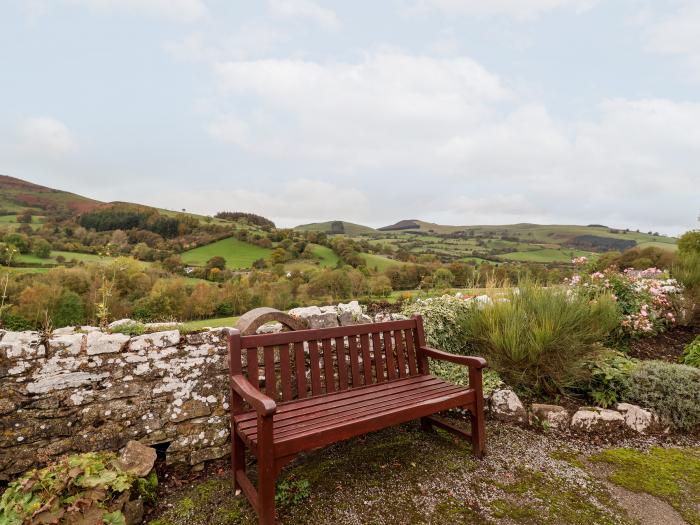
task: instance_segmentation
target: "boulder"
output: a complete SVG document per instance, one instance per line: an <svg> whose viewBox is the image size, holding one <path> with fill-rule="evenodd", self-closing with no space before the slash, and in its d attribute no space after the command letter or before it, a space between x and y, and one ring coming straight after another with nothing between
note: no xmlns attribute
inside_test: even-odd
<svg viewBox="0 0 700 525"><path fill-rule="evenodd" d="M94 355L120 352L126 343L130 340L130 336L118 333L110 334L104 333L97 331L90 331L87 336L87 355Z"/></svg>
<svg viewBox="0 0 700 525"><path fill-rule="evenodd" d="M363 313L358 301L352 301L349 303L339 303L336 308L339 321L341 326L345 326L359 324L362 322L362 317Z"/></svg>
<svg viewBox="0 0 700 525"><path fill-rule="evenodd" d="M547 428L562 430L568 428L570 420L568 412L564 407L556 405L544 404L533 404L531 407L530 424L537 425Z"/></svg>
<svg viewBox="0 0 700 525"><path fill-rule="evenodd" d="M624 418L620 413L614 410L604 409L596 407L581 407L573 416L571 420L571 428L577 431L606 433L621 429L624 424Z"/></svg>
<svg viewBox="0 0 700 525"><path fill-rule="evenodd" d="M492 414L498 419L520 423L524 423L527 418L527 413L522 403L516 394L511 389L501 389L493 392L490 399L490 403Z"/></svg>
<svg viewBox="0 0 700 525"><path fill-rule="evenodd" d="M109 330L113 330L120 327L127 325L137 324L137 322L133 320L128 318L123 318L125 319L116 320L108 324L107 327Z"/></svg>
<svg viewBox="0 0 700 525"><path fill-rule="evenodd" d="M261 326L256 330L256 334L264 334L277 333L283 331L283 325L278 322L271 322Z"/></svg>
<svg viewBox="0 0 700 525"><path fill-rule="evenodd" d="M619 403L615 408L623 417L625 425L631 429L639 433L645 433L656 424L658 420L654 412L640 407L639 406L626 403Z"/></svg>
<svg viewBox="0 0 700 525"><path fill-rule="evenodd" d="M153 468L157 457L157 453L155 449L142 444L136 441L130 440L122 451L118 463L120 468L124 471L138 477L144 477L148 475Z"/></svg>
<svg viewBox="0 0 700 525"><path fill-rule="evenodd" d="M302 307L289 310L289 315L295 318L299 318L305 320L308 324L309 328L313 329L318 328L335 327L339 326L337 313L334 307L324 307L323 310L317 306L312 306L308 307Z"/></svg>

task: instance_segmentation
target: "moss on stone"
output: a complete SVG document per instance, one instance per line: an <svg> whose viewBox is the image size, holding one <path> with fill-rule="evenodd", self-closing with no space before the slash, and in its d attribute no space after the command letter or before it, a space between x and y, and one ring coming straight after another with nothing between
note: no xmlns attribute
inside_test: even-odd
<svg viewBox="0 0 700 525"><path fill-rule="evenodd" d="M563 461L576 468L583 469L585 468L584 462L582 460L576 452L570 449L561 449L551 453L550 456L553 459Z"/></svg>
<svg viewBox="0 0 700 525"><path fill-rule="evenodd" d="M665 500L680 512L686 521L694 525L700 525L700 449L684 449L655 447L646 452L631 449L621 448L606 450L591 457L591 461L607 463L614 468L609 477L611 482L633 491L647 493Z"/></svg>

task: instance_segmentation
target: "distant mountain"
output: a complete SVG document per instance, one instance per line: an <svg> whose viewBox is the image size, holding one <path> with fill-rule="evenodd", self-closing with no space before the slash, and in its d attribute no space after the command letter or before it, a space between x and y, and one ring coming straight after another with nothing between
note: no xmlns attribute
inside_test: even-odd
<svg viewBox="0 0 700 525"><path fill-rule="evenodd" d="M333 234L343 234L354 235L370 233L375 233L376 229L366 226L343 221L328 221L326 222L305 224L294 227L295 230L304 231L314 231Z"/></svg>
<svg viewBox="0 0 700 525"><path fill-rule="evenodd" d="M13 212L28 209L46 211L67 209L77 214L92 210L104 205L105 203L76 194L43 186L5 175L0 175L0 210Z"/></svg>

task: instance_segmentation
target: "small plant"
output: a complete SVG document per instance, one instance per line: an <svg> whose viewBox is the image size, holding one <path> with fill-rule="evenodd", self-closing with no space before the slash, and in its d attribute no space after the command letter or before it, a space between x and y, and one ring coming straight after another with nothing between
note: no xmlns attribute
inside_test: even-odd
<svg viewBox="0 0 700 525"><path fill-rule="evenodd" d="M304 479L291 479L280 482L278 485L275 499L277 504L281 507L285 507L298 504L307 499L310 495L310 485L308 480Z"/></svg>
<svg viewBox="0 0 700 525"><path fill-rule="evenodd" d="M698 336L691 343L686 346L680 360L682 364L695 367L700 369L700 336Z"/></svg>
<svg viewBox="0 0 700 525"><path fill-rule="evenodd" d="M135 495L154 494L154 489L149 491L144 487L153 487L158 482L154 474L143 480L121 470L118 465L116 455L109 452L98 452L67 456L43 469L30 471L9 485L0 500L0 524L5 525L22 525L28 523L82 523L86 516L92 516L90 523L103 523L107 525L124 525L125 519L121 511L125 501L120 495L134 489Z"/></svg>
<svg viewBox="0 0 700 525"><path fill-rule="evenodd" d="M654 409L664 422L676 429L685 430L690 430L700 425L700 370L690 366L668 363L660 361L641 361L632 369L629 379L629 389L625 400L648 408Z"/></svg>
<svg viewBox="0 0 700 525"><path fill-rule="evenodd" d="M142 335L146 332L146 328L145 324L136 321L133 321L116 326L109 331L112 333L118 333L131 336L137 336Z"/></svg>
<svg viewBox="0 0 700 525"><path fill-rule="evenodd" d="M586 364L590 374L589 378L583 389L585 394L597 405L606 408L621 402L629 390L629 376L636 363L620 352L612 351L607 351L602 353L595 359Z"/></svg>

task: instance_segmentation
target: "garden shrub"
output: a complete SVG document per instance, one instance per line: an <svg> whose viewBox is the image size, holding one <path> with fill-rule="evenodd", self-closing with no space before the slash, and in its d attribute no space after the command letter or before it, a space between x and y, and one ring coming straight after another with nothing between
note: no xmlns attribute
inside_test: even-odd
<svg viewBox="0 0 700 525"><path fill-rule="evenodd" d="M606 408L613 406L625 398L629 390L629 376L637 361L628 358L621 352L605 350L585 365L590 375L582 388L582 393L597 405Z"/></svg>
<svg viewBox="0 0 700 525"><path fill-rule="evenodd" d="M423 316L425 329L426 339L428 346L451 353L464 354L468 337L464 322L465 318L468 317L472 308L470 304L462 299L445 295L438 298L431 298L407 304L402 308L402 314L409 316L419 314Z"/></svg>
<svg viewBox="0 0 700 525"><path fill-rule="evenodd" d="M626 401L648 408L654 409L662 420L675 429L688 430L700 425L700 370L686 365L668 363L660 361L640 361L632 370L629 377L629 389L626 395Z"/></svg>
<svg viewBox="0 0 700 525"><path fill-rule="evenodd" d="M585 362L599 351L599 344L617 323L618 317L615 305L610 296L602 295L592 301L578 294L572 294L561 288L546 288L525 282L519 289L511 291L506 298L482 309L473 308L470 315L462 316L462 330L477 353L483 354L506 383L521 390L547 395L562 393L582 380L586 374Z"/></svg>
<svg viewBox="0 0 700 525"><path fill-rule="evenodd" d="M700 336L698 336L691 343L686 346L683 353L681 357L681 363L686 365L695 367L700 369Z"/></svg>
<svg viewBox="0 0 700 525"><path fill-rule="evenodd" d="M700 252L688 252L680 255L672 270L673 275L685 289L685 294L691 303L686 307L691 313L687 317L691 318L699 312L700 308L697 303L700 303Z"/></svg>
<svg viewBox="0 0 700 525"><path fill-rule="evenodd" d="M43 469L30 471L9 485L0 500L0 522L4 525L22 525L26 523L99 523L123 525L125 520L122 510L130 496L152 495L158 480L153 473L147 478L137 478L119 469L116 454L108 452L97 452L67 456Z"/></svg>

